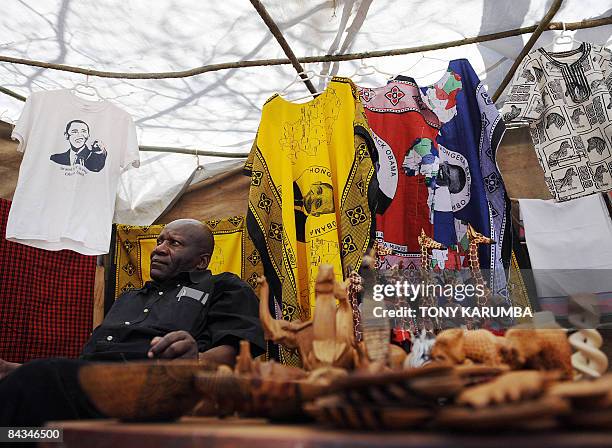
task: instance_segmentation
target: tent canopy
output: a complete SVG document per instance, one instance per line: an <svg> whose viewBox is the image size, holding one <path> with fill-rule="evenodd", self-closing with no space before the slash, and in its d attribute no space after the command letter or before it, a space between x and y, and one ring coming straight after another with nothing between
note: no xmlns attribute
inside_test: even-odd
<svg viewBox="0 0 612 448"><path fill-rule="evenodd" d="M0 20L0 55L108 71L127 72L179 71L206 65L258 59L287 58L249 0L226 0L222 3L182 0L152 3L146 0L95 2L91 0L6 0ZM266 0L262 2L297 57L351 53L421 46L514 29L537 24L551 7L552 0L517 0L510 2L490 0L467 0L461 3L442 0L330 0L326 1L286 0ZM103 95L133 115L142 145L201 149L214 152L247 153L253 141L265 100L294 81L297 72L290 64L214 71L187 78L167 79L119 79L91 77L87 80ZM204 169L194 173L197 163L194 156L142 152L143 168L126 172L122 178L116 221L137 224L150 224L186 185L240 165L241 160L199 156ZM491 93L496 90L530 35L525 35L423 53L367 59L362 62L388 74L406 73L423 85L435 82L444 72L450 59L468 58ZM26 97L34 91L71 87L86 80L85 75L18 64L0 63L0 85ZM612 15L612 0L565 0L553 21L574 22ZM362 63L359 59L350 61L304 64L305 70L350 77ZM604 45L611 44L612 25L573 31L574 38ZM0 95L0 119L11 122L19 117L23 102L6 95ZM382 85L388 78L382 72L354 80L366 86ZM301 81L288 88L288 99L302 97L309 93ZM550 43L557 32L544 31L535 47ZM325 79L313 78L315 89L324 90ZM503 94L497 104L501 107Z"/></svg>

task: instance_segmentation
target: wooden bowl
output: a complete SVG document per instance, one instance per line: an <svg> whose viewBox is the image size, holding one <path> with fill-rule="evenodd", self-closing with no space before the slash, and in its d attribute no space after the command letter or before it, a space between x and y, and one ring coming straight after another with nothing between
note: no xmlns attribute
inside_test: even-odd
<svg viewBox="0 0 612 448"><path fill-rule="evenodd" d="M119 363L97 363L87 364L79 369L79 379L81 387L95 407L104 414L110 417L128 421L155 421L174 420L189 412L202 398L195 386L195 374L207 370L206 365L190 360L158 361Z"/></svg>

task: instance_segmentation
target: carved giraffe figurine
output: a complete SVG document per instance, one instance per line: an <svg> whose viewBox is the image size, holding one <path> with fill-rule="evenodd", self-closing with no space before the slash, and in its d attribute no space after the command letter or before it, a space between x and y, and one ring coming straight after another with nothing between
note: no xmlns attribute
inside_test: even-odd
<svg viewBox="0 0 612 448"><path fill-rule="evenodd" d="M391 255L394 251L392 249L385 246L381 243L379 241L375 241L372 246L373 256L376 262L376 268L381 268L383 262L383 258L387 255Z"/></svg>
<svg viewBox="0 0 612 448"><path fill-rule="evenodd" d="M431 269L431 250L435 249L444 250L446 249L446 246L438 242L426 235L426 234L422 228L419 238L418 236L418 242L421 249L421 268L427 271Z"/></svg>
<svg viewBox="0 0 612 448"><path fill-rule="evenodd" d="M490 290L487 286L482 275L478 254L478 246L481 244L495 244L494 240L479 233L468 223L467 230L467 235L469 240L468 255L468 261L471 274L477 286L480 285L486 293L483 296L479 297L477 302L480 307L484 306L488 304L492 294Z"/></svg>
<svg viewBox="0 0 612 448"><path fill-rule="evenodd" d="M477 305L482 308L487 306L490 303L492 295L491 291L488 287L482 275L478 254L478 246L481 244L495 244L494 240L479 233L468 223L467 230L467 235L469 240L468 253L468 258L469 268L477 288L480 286L485 293L477 298ZM466 322L467 329L472 329L476 319L468 318ZM485 321L484 326L489 328L489 322Z"/></svg>
<svg viewBox="0 0 612 448"><path fill-rule="evenodd" d="M431 265L431 251L434 249L445 250L446 246L427 236L423 229L421 229L421 233L418 239L419 245L421 249L421 269L422 281L429 284L432 280L431 273L432 268ZM424 307L435 307L434 298L426 294L423 296L422 305ZM424 330L433 334L434 328L433 321L429 318L424 319Z"/></svg>

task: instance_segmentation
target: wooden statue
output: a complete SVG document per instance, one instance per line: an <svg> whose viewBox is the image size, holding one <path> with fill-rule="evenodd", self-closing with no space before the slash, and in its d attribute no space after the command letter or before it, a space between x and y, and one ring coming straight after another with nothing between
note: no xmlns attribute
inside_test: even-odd
<svg viewBox="0 0 612 448"><path fill-rule="evenodd" d="M336 281L333 271L333 267L329 265L320 266L315 288L317 297L314 315L312 320L305 322L296 321L292 322L276 319L271 316L269 310L269 287L264 277L259 280L261 284L259 310L260 318L266 339L282 345L289 349L296 349L300 355L304 368L308 370L313 370L319 367L330 366L348 368L353 366L357 358L353 324L353 315L351 305L348 300L346 286ZM335 305L336 298L339 302L339 307Z"/></svg>
<svg viewBox="0 0 612 448"><path fill-rule="evenodd" d="M470 271L476 285L482 287L485 293L477 299L478 306L483 307L487 306L490 302L491 296L491 292L483 278L478 255L478 246L482 244L495 244L494 240L479 233L468 223L467 229L467 233L469 241L468 254L468 260Z"/></svg>
<svg viewBox="0 0 612 448"><path fill-rule="evenodd" d="M474 330L452 329L442 331L437 337L431 352L431 356L433 360L448 362L452 364L477 363L514 369L530 368L540 370L560 370L566 377L570 377L572 373L570 360L571 350L564 330L556 329L538 329L514 328L507 331L505 336L497 336L484 329Z"/></svg>
<svg viewBox="0 0 612 448"><path fill-rule="evenodd" d="M438 242L427 236L424 230L422 228L418 241L421 251L421 269L427 271L431 270L431 253L432 249L445 250L446 246Z"/></svg>

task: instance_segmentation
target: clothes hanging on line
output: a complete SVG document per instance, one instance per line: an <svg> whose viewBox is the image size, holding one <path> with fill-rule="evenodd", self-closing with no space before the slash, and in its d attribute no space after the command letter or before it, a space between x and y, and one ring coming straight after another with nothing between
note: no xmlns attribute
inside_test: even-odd
<svg viewBox="0 0 612 448"><path fill-rule="evenodd" d="M448 252L448 260L455 258L457 249L466 251L469 243L466 233L468 222L478 232L494 240L496 244L480 246L479 255L481 269L488 271L488 284L493 293L507 298L505 270L509 268L511 251L511 237L510 204L501 175L496 165L496 152L505 131L505 126L498 112L468 60L460 59L450 61L446 72L438 82L421 88L423 99L438 117L441 125L437 140L439 156L439 169L432 185L433 190L434 240L454 248Z"/></svg>
<svg viewBox="0 0 612 448"><path fill-rule="evenodd" d="M400 263L406 268L418 268L420 264L420 251L418 239L422 229L430 236L434 236L430 210L430 195L428 188L437 174L438 168L438 154L436 138L440 125L439 119L421 99L418 86L414 80L407 78L402 80L395 80L382 87L374 88L358 87L377 150L379 163L377 173L380 192L376 220L376 239L393 250L392 254L381 257L381 267L386 270Z"/></svg>
<svg viewBox="0 0 612 448"><path fill-rule="evenodd" d="M85 255L98 255L108 253L115 199L120 172L126 168L139 165L139 156L135 125L129 114L107 101L94 102L82 99L66 89L33 93L27 100L20 118L13 131L12 138L19 141L18 151L25 152L6 230L8 240L48 250L70 249Z"/></svg>
<svg viewBox="0 0 612 448"><path fill-rule="evenodd" d="M74 358L78 356L92 329L93 305L96 257L83 255L69 250L51 251L30 247L9 241L3 237L12 202L0 198L0 358L10 362L23 363L37 358L60 357Z"/></svg>
<svg viewBox="0 0 612 448"><path fill-rule="evenodd" d="M566 52L551 53L542 48L529 52L517 70L503 110L504 121L528 121L532 138L539 162L544 171L545 180L552 196L558 201L565 201L612 189L612 51L598 45L582 42L578 48Z"/></svg>
<svg viewBox="0 0 612 448"><path fill-rule="evenodd" d="M249 234L262 257L265 272L274 299L271 303L271 310L277 318L307 320L311 317L315 298L314 286L319 266L323 264L332 264L337 279L341 281L352 270L360 267L364 253L373 242L374 216L378 187L372 156L376 157L374 146L356 87L348 78L333 78L323 92L314 99L304 104L291 103L276 94L263 105L261 120L255 142L245 165L245 171L251 178L247 224ZM280 360L291 363L297 362L297 355L284 351Z"/></svg>

